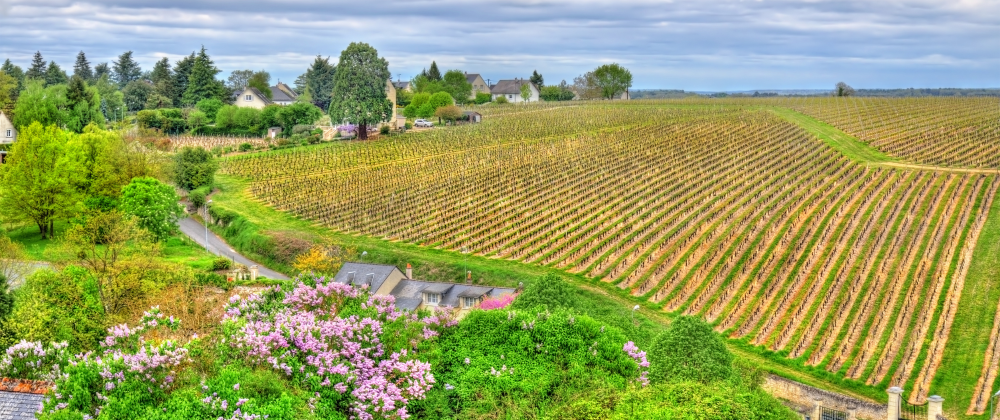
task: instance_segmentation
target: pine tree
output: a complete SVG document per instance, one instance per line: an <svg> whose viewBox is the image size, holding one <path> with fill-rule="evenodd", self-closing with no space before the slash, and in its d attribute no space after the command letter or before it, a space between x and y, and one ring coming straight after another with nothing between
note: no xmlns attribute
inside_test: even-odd
<svg viewBox="0 0 1000 420"><path fill-rule="evenodd" d="M209 57L204 46L196 57L190 71L187 82L187 87L183 95L182 104L192 106L203 99L216 98L222 100L229 99L225 87L223 83L214 77L221 71L214 66L214 62Z"/></svg>
<svg viewBox="0 0 1000 420"><path fill-rule="evenodd" d="M174 84L175 94L173 99L175 104L181 104L183 94L187 91L189 77L196 58L195 52L192 52L190 55L176 62L173 70L174 76Z"/></svg>
<svg viewBox="0 0 1000 420"><path fill-rule="evenodd" d="M164 57L155 64L150 76L150 80L153 84L156 94L169 99L172 104L176 95L175 90L175 82L173 73L171 69L169 59Z"/></svg>
<svg viewBox="0 0 1000 420"><path fill-rule="evenodd" d="M529 80L535 85L540 89L544 87L544 79L542 75L537 72L537 70L534 70L532 75Z"/></svg>
<svg viewBox="0 0 1000 420"><path fill-rule="evenodd" d="M75 65L74 66L74 76L79 76L84 82L88 83L92 83L94 79L94 75L89 62L86 57L85 53L82 51L80 51L77 56Z"/></svg>
<svg viewBox="0 0 1000 420"><path fill-rule="evenodd" d="M442 81L442 75L437 66L435 61L432 61L430 68L427 73L427 77L432 81Z"/></svg>
<svg viewBox="0 0 1000 420"><path fill-rule="evenodd" d="M109 65L107 62L97 64L94 68L94 80L97 80L106 75L110 78L111 75Z"/></svg>
<svg viewBox="0 0 1000 420"><path fill-rule="evenodd" d="M9 59L6 59L2 66L0 66L0 71L12 77L17 81L17 85L15 95L24 89L25 79L25 74L23 70L18 66L13 64Z"/></svg>
<svg viewBox="0 0 1000 420"><path fill-rule="evenodd" d="M32 79L44 80L47 69L47 64L38 50L33 57L31 66L25 74L25 78Z"/></svg>
<svg viewBox="0 0 1000 420"><path fill-rule="evenodd" d="M122 89L131 82L139 79L142 75L142 71L139 65L132 57L133 51L127 51L119 56L117 61L113 61L113 75L112 79L118 84L120 89Z"/></svg>
<svg viewBox="0 0 1000 420"><path fill-rule="evenodd" d="M314 61L313 65L307 70L306 77L307 92L313 104L323 110L328 109L333 91L333 85L336 72L336 67L329 63L329 58L323 58L318 55Z"/></svg>
<svg viewBox="0 0 1000 420"><path fill-rule="evenodd" d="M67 74L63 71L59 65L53 61L49 63L49 65L45 75L45 81L47 86L52 86L60 84L64 84L68 83L68 78Z"/></svg>
<svg viewBox="0 0 1000 420"><path fill-rule="evenodd" d="M88 87L81 76L74 75L70 81L66 91L66 106L67 110L66 121L66 128L77 133L82 133L84 128L89 124L93 122L103 126L103 117L100 111L100 102L98 93L96 88Z"/></svg>

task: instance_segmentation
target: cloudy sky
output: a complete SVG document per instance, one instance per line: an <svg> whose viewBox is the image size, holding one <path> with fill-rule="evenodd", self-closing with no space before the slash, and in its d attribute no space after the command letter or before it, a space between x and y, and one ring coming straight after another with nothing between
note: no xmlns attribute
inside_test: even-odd
<svg viewBox="0 0 1000 420"><path fill-rule="evenodd" d="M350 41L371 43L390 63L390 71L406 80L435 60L443 70L455 68L478 73L492 80L529 76L536 68L549 84L574 77L603 63L619 62L635 74L634 88L662 88L707 91L762 89L829 88L840 79L858 88L891 87L1000 87L1000 0L756 0L684 0L662 1L628 0L403 1L259 0L138 0L128 1L0 0L0 56L26 67L35 51L69 69L77 52L83 49L93 62L109 61L125 50L133 50L145 70L163 55L175 59L204 45L225 74L237 69L267 69L274 77L291 83L318 54L336 57Z"/></svg>

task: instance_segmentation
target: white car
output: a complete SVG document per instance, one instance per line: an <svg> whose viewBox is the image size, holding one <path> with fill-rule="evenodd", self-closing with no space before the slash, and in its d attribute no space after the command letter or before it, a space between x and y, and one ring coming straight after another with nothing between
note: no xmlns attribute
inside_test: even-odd
<svg viewBox="0 0 1000 420"><path fill-rule="evenodd" d="M416 127L433 127L433 123L427 120L423 119L419 119L415 120L414 125Z"/></svg>

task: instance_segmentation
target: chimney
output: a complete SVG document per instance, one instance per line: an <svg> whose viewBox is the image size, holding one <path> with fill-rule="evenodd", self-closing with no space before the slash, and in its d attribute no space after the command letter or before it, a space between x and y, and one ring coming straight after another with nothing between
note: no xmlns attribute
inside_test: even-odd
<svg viewBox="0 0 1000 420"><path fill-rule="evenodd" d="M467 271L466 285L467 284L472 284L472 276L471 271Z"/></svg>
<svg viewBox="0 0 1000 420"><path fill-rule="evenodd" d="M411 264L408 263L406 269L406 278L411 280L413 279L412 272L412 268Z"/></svg>

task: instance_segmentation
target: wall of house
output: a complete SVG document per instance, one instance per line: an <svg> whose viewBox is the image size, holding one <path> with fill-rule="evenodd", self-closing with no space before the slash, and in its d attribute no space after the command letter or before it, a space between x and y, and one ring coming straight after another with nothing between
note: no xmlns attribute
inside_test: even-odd
<svg viewBox="0 0 1000 420"><path fill-rule="evenodd" d="M515 94L492 94L494 100L499 97L502 96L506 97L509 102L514 103L520 103L525 102L519 93ZM530 84L531 96L527 102L536 102L540 100L539 91Z"/></svg>
<svg viewBox="0 0 1000 420"><path fill-rule="evenodd" d="M248 88L238 96L233 104L238 107L247 107L259 109L263 109L267 104L256 95L252 93ZM246 98L248 95L251 97L251 101L247 101Z"/></svg>
<svg viewBox="0 0 1000 420"><path fill-rule="evenodd" d="M392 103L392 113L391 118L387 121L390 125L394 124L397 118L397 111L396 90L391 79L386 82L387 87L386 90L388 97Z"/></svg>
<svg viewBox="0 0 1000 420"><path fill-rule="evenodd" d="M393 270L376 292L375 290L375 295L389 295L392 290L398 285L401 280L405 278L405 275L398 270Z"/></svg>
<svg viewBox="0 0 1000 420"><path fill-rule="evenodd" d="M0 112L0 144L11 144L16 140L17 132L13 125L6 115ZM8 137L8 131L10 132L11 136Z"/></svg>
<svg viewBox="0 0 1000 420"><path fill-rule="evenodd" d="M473 88L469 99L474 99L477 93L490 93L489 88L484 79L480 75L473 81L472 86Z"/></svg>

